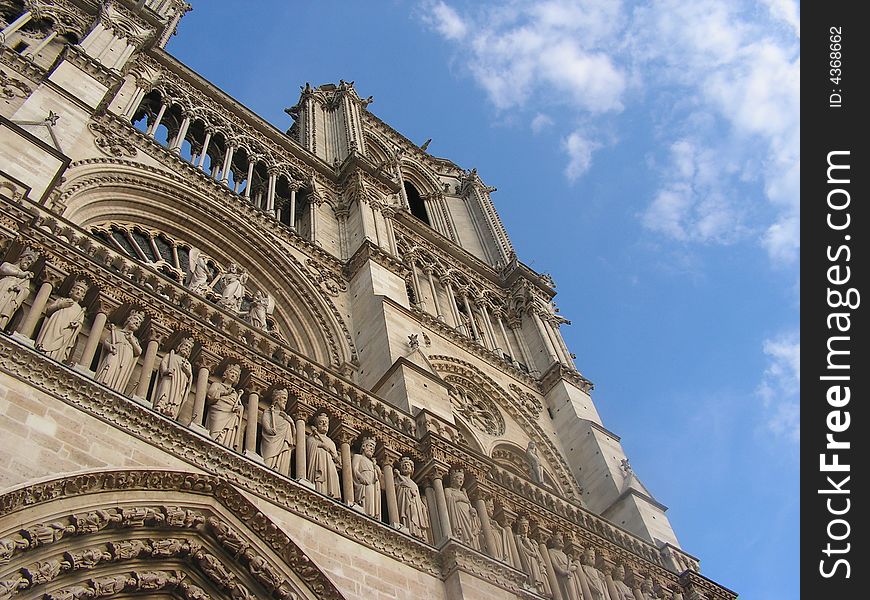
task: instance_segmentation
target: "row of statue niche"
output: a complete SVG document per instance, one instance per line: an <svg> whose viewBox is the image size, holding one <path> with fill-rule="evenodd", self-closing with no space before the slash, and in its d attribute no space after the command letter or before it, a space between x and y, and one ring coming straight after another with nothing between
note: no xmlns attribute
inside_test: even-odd
<svg viewBox="0 0 870 600"><path fill-rule="evenodd" d="M242 309L242 304L248 292L246 288L249 274L234 263L229 263L226 270L213 277L206 255L193 246L189 255L190 259L187 280L187 288L192 292L208 298L214 298L217 304L232 313L243 317L254 327L264 331L269 331L268 317L274 312L275 302L272 296L259 290L255 291L247 311ZM215 290L216 286L221 289L219 295Z"/></svg>

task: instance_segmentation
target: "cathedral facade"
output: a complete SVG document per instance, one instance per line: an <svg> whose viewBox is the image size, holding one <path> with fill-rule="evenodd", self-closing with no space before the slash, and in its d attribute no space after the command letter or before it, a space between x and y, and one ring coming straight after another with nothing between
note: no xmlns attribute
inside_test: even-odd
<svg viewBox="0 0 870 600"><path fill-rule="evenodd" d="M0 573L0 598L377 599L731 600L737 595L700 574L699 560L681 548L660 503L634 473L617 437L602 424L591 396L594 385L581 374L562 337L553 280L519 261L478 172L431 155L383 122L349 82L303 87L288 131L279 131L163 50L190 5L181 0L0 0Z"/></svg>

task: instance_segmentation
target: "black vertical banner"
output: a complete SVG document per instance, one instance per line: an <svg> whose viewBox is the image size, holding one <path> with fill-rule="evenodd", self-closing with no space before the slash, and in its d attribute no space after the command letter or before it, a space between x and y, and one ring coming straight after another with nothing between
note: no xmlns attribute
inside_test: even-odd
<svg viewBox="0 0 870 600"><path fill-rule="evenodd" d="M867 239L870 235L868 136L866 113L870 108L867 91L868 50L866 41L870 34L870 25L859 14L863 2L806 2L801 8L802 26L801 71L801 225L802 229L801 270L801 382L801 589L806 598L867 597L867 557L868 533L865 526L870 475L866 465L870 435L868 410L870 370L867 317L869 306Z"/></svg>

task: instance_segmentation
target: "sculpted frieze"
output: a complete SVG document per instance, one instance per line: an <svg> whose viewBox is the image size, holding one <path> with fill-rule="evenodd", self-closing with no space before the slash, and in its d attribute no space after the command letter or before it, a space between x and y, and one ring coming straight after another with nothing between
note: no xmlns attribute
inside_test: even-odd
<svg viewBox="0 0 870 600"><path fill-rule="evenodd" d="M121 125L119 120L108 116L104 116L88 122L88 128L94 136L94 144L104 155L117 158L135 158L137 154L136 145L124 134L126 130Z"/></svg>

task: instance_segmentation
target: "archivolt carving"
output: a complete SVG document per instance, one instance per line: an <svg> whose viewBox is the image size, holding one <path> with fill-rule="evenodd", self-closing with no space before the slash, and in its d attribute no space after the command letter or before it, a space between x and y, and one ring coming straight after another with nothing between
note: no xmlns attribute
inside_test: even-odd
<svg viewBox="0 0 870 600"><path fill-rule="evenodd" d="M220 597L293 599L308 598L342 599L334 585L274 523L223 479L178 471L101 471L54 480L12 491L0 497L0 598L12 598L19 592L44 592L46 598L62 599L108 597L124 592L174 590L186 598ZM146 499L171 491L174 505L153 504ZM50 521L39 521L41 515L49 516Z"/></svg>
<svg viewBox="0 0 870 600"><path fill-rule="evenodd" d="M529 417L515 398L506 392L494 381L471 364L453 357L435 355L428 357L433 367L448 382L452 376L461 378L483 390L489 398L493 399L498 406L508 411L511 416L537 444L540 451L550 466L554 468L558 486L561 492L576 498L580 498L580 487L571 474L570 469L553 442L536 421Z"/></svg>
<svg viewBox="0 0 870 600"><path fill-rule="evenodd" d="M94 136L94 143L99 150L105 155L119 158L123 157L132 158L136 157L137 151L136 146L128 139L118 132L118 126L100 121L92 121L88 123L88 128Z"/></svg>
<svg viewBox="0 0 870 600"><path fill-rule="evenodd" d="M0 69L0 97L3 97L7 99L17 98L23 98L29 95L32 91L29 85L9 75L4 71Z"/></svg>
<svg viewBox="0 0 870 600"><path fill-rule="evenodd" d="M66 216L85 226L92 222L99 222L105 213L100 207L100 199L112 193L112 216L117 215L118 206L127 207L131 215L138 216L143 225L158 227L170 234L183 233L200 238L190 241L204 248L238 248L252 263L255 270L260 272L259 283L290 296L281 305L286 312L285 320L300 336L299 347L314 353L314 360L340 365L346 362L355 363L357 356L350 332L333 303L317 291L304 275L309 269L290 253L274 254L275 241L269 239L249 216L247 207L235 199L230 207L217 206L204 194L190 194L190 182L174 174L118 159L80 161L71 165L69 181L59 200L66 206ZM187 214L199 214L197 221L180 219L172 207L181 197L188 208ZM319 350L311 342L323 338L326 348ZM233 219L229 226L222 219ZM227 263L236 257L227 256Z"/></svg>

